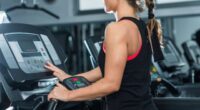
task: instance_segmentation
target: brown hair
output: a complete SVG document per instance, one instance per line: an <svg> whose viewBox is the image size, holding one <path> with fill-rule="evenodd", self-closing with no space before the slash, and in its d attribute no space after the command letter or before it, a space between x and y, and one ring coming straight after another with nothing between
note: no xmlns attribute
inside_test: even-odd
<svg viewBox="0 0 200 110"><path fill-rule="evenodd" d="M148 7L148 19L149 19L147 23L148 37L150 41L152 47L152 43L151 38L153 34L153 31L155 31L159 40L161 45L162 45L162 40L163 40L162 36L162 32L161 25L156 19L154 13L155 4L155 0L145 0L146 4L145 2L147 9ZM141 12L143 11L143 7L142 7L136 2L141 2L142 4L141 0L127 0L130 5L135 9L137 10L135 11Z"/></svg>

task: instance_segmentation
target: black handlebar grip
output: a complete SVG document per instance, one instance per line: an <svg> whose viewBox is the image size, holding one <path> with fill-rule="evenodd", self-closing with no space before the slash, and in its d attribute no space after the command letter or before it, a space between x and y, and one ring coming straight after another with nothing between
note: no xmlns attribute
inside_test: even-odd
<svg viewBox="0 0 200 110"><path fill-rule="evenodd" d="M54 100L50 101L50 102L48 106L48 109L46 110L56 110L56 109L58 102L57 100Z"/></svg>

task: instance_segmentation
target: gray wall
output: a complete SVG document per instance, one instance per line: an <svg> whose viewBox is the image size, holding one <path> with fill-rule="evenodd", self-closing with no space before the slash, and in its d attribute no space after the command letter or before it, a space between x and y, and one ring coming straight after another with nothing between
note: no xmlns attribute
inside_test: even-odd
<svg viewBox="0 0 200 110"><path fill-rule="evenodd" d="M23 23L39 25L43 25L60 24L65 24L76 23L94 21L110 20L114 18L113 17L112 15L104 14L95 14L83 15L77 16L76 13L75 7L77 4L77 0L55 0L57 1L53 4L48 4L43 1L45 0L37 0L40 6L52 11L53 12L60 16L60 19L58 20L51 17L47 15L42 12L32 11L28 10L19 10L12 12L9 13L9 17L10 15L12 19L12 22ZM1 10L4 10L15 5L19 5L20 4L20 0L0 0ZM32 0L27 0L27 4L30 6L32 6Z"/></svg>
<svg viewBox="0 0 200 110"><path fill-rule="evenodd" d="M92 22L109 21L114 19L113 15L105 14L94 14L80 15L76 15L75 13L77 8L75 6L78 4L74 2L76 2L79 0L56 0L56 2L55 3L50 5L45 3L44 0L37 0L39 3L39 5L52 11L53 12L58 14L61 18L60 20L55 19L41 12L29 11L23 11L21 10L9 13L9 15L13 18L13 22L23 23L39 25L51 25L77 23ZM182 6L180 7L176 7L178 6L173 7L170 5L166 6L169 8L165 8L162 6L156 11L156 15L159 17L178 16L183 16L188 15L186 16L195 15L200 15L200 6L197 4L200 4L200 1L196 1L198 2L196 3L189 4L191 3L182 4ZM3 10L15 5L20 4L20 0L0 0L1 9ZM29 5L32 5L32 0L27 0ZM142 17L147 17L147 15L146 13L142 13Z"/></svg>
<svg viewBox="0 0 200 110"><path fill-rule="evenodd" d="M178 18L174 18L174 33L175 39L179 48L182 49L181 46L181 45L184 41L191 40L192 35L198 30L200 29L200 16L195 16L191 17L186 17Z"/></svg>

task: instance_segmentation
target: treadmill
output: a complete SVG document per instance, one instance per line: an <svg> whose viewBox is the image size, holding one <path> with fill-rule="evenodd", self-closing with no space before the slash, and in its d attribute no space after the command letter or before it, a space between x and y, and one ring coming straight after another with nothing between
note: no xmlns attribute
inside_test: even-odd
<svg viewBox="0 0 200 110"><path fill-rule="evenodd" d="M34 26L22 24L9 23L11 24L0 24L0 91L0 95L7 97L8 101L4 100L4 97L0 97L1 110L4 110L9 107L14 110L47 110L49 102L47 100L47 96L54 86L58 79L54 77L50 71L44 68L44 65L47 61L52 63L66 72L65 62L67 57L59 44L51 33L45 29ZM74 110L83 110L77 107L83 106L80 103L70 102L65 104L61 107L55 110L63 110L61 109L69 110L71 107Z"/></svg>

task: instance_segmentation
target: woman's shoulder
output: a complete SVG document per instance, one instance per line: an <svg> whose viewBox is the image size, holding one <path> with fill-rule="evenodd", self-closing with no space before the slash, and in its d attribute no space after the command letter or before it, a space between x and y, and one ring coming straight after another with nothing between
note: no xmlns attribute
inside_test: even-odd
<svg viewBox="0 0 200 110"><path fill-rule="evenodd" d="M130 33L131 31L131 34L134 30L138 30L136 24L133 23L134 24L129 24L132 22L130 22L126 20L119 22L112 22L107 25L105 32L106 37L108 36L112 37L116 37L117 36L125 38L124 37L124 36L128 36Z"/></svg>
<svg viewBox="0 0 200 110"><path fill-rule="evenodd" d="M119 36L120 35L126 35L128 30L128 28L124 25L118 22L112 22L107 25L105 33L108 35L110 34Z"/></svg>
<svg viewBox="0 0 200 110"><path fill-rule="evenodd" d="M119 33L119 34L122 33L126 33L131 30L133 31L134 29L137 30L137 25L136 24L132 22L127 20L122 20L124 21L116 22L112 22L107 25L106 30L106 31L110 32L114 32L112 31Z"/></svg>
<svg viewBox="0 0 200 110"><path fill-rule="evenodd" d="M105 31L105 43L108 42L119 42L126 41L126 37L124 36L127 36L127 29L123 26L117 22L112 22L108 24Z"/></svg>

